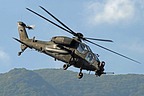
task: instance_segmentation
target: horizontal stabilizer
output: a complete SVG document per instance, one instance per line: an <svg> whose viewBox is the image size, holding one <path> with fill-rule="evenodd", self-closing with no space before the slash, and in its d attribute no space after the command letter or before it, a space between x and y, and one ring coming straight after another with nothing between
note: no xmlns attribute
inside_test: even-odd
<svg viewBox="0 0 144 96"><path fill-rule="evenodd" d="M18 39L13 37L13 39L24 45L25 45L30 48L32 48L32 47L22 41Z"/></svg>

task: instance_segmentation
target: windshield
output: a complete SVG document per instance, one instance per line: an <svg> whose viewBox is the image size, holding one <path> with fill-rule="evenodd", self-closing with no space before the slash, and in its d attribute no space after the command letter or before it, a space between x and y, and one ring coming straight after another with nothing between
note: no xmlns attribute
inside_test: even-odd
<svg viewBox="0 0 144 96"><path fill-rule="evenodd" d="M99 58L98 60L99 55L97 54L95 54L96 61L100 62Z"/></svg>
<svg viewBox="0 0 144 96"><path fill-rule="evenodd" d="M92 63L94 61L94 57L93 53L89 52L88 52L85 58L88 62Z"/></svg>

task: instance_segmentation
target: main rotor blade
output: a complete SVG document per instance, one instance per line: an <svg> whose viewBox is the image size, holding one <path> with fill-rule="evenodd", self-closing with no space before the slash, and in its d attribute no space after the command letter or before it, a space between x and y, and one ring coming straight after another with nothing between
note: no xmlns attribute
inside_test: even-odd
<svg viewBox="0 0 144 96"><path fill-rule="evenodd" d="M101 39L89 38L85 37L85 39L94 40L99 41L110 42L114 42L111 40Z"/></svg>
<svg viewBox="0 0 144 96"><path fill-rule="evenodd" d="M57 21L64 27L70 31L69 33L70 33L75 36L78 35L76 33L63 23L51 13L43 7L42 6L38 6L42 9L52 17Z"/></svg>
<svg viewBox="0 0 144 96"><path fill-rule="evenodd" d="M28 8L26 8L27 10L42 18L47 21L56 26L63 30L68 32L72 34L70 30L69 32L69 30L64 28L50 20L43 16Z"/></svg>
<svg viewBox="0 0 144 96"><path fill-rule="evenodd" d="M137 63L142 64L140 62L130 58L126 56L114 51L102 46L90 41L86 39L85 41L86 41L99 47L106 50L118 55L125 58Z"/></svg>

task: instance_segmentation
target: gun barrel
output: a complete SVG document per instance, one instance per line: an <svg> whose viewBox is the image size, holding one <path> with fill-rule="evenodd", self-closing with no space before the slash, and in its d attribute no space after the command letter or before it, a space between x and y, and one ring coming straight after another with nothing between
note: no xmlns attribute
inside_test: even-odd
<svg viewBox="0 0 144 96"><path fill-rule="evenodd" d="M114 72L105 72L102 74L114 74Z"/></svg>

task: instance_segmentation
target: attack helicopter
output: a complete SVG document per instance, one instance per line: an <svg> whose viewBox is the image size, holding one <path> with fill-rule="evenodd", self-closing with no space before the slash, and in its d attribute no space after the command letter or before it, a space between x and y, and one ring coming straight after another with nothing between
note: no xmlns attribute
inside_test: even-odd
<svg viewBox="0 0 144 96"><path fill-rule="evenodd" d="M73 35L75 37L70 38L70 37L63 36L59 36L51 37L53 38L49 41L46 41L36 40L34 36L32 39L29 39L26 29L33 29L33 27L32 26L28 26L24 23L20 21L17 23L19 35L20 39L14 38L12 39L14 39L20 43L21 43L21 51L17 53L19 57L27 48L34 49L39 52L42 53L43 53L52 57L56 60L59 60L65 63L63 66L63 70L67 70L68 67L73 66L80 69L80 72L78 73L78 77L80 80L83 76L82 70L93 71L94 71L96 76L100 76L103 74L107 74L104 71L105 62L99 60L98 55L93 52L92 51L89 46L82 42L84 41L92 44L103 49L111 52L115 54L130 60L137 63L141 63L137 61L119 53L102 46L91 41L94 40L106 42L113 42L112 40L100 39L91 38L83 37L85 36L81 33L78 33L74 31L67 26L57 18L51 13L43 7L41 6L39 6L39 7L59 23L59 25L56 23L55 23L42 15L28 8L25 8L29 11L33 13L43 19L50 23L67 32Z"/></svg>

